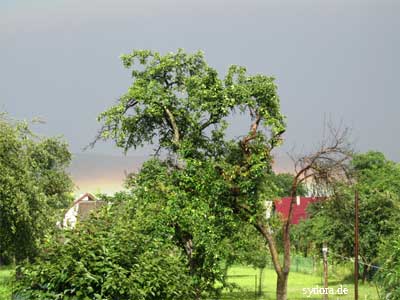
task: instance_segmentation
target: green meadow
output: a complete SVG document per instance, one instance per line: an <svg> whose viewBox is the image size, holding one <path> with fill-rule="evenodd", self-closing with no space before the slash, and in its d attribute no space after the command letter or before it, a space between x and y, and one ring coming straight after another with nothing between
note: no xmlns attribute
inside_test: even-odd
<svg viewBox="0 0 400 300"><path fill-rule="evenodd" d="M224 291L222 299L226 300L230 299L241 300L250 300L254 299L263 300L270 300L275 299L275 293L276 275L274 270L270 269L264 269L262 277L262 294L258 295L259 283L259 270L250 267L240 266L234 266L229 271L229 282L236 284L242 290ZM323 287L322 277L320 275L299 273L300 272L291 272L289 276L288 289L288 299L294 300L297 299L323 299L323 295L309 295L303 293L305 288ZM329 299L334 300L338 299L343 300L347 300L354 299L354 285L351 279L351 270L347 267L339 267L330 275L329 286L336 291L340 287L348 289L348 295L338 295L330 296ZM370 283L363 284L359 282L359 300L374 300L379 299L375 285ZM245 278L243 275L247 275Z"/></svg>
<svg viewBox="0 0 400 300"><path fill-rule="evenodd" d="M259 294L259 278L260 274L258 270L251 267L241 266L234 266L228 271L229 277L228 281L237 287L229 291L225 289L220 300L251 300L255 299L262 300L270 300L275 299L275 288L276 276L274 270L270 269L264 269L262 273L262 284L261 288L262 294ZM303 293L303 288L323 287L321 276L310 274L306 274L298 272L290 272L288 288L288 299L294 300L297 299L323 299L322 295L309 295ZM330 276L329 286L335 290L341 286L348 289L348 295L337 295L329 297L329 299L338 299L343 300L354 299L354 285L350 278L350 272L348 268L341 267ZM13 270L13 268L0 268L0 300L6 300L11 299L11 286L10 282ZM379 299L376 288L373 284L369 283L363 284L360 281L359 292L359 300L374 300Z"/></svg>

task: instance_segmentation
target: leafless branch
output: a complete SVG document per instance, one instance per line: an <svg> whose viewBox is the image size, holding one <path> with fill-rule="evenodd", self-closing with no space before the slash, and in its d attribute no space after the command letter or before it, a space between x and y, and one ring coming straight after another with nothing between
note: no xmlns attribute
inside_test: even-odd
<svg viewBox="0 0 400 300"><path fill-rule="evenodd" d="M290 202L288 217L283 226L284 260L283 269L290 266L290 227L293 214L293 207L296 200L298 186L302 183L311 181L319 185L328 186L333 182L339 179L346 179L348 176L348 164L351 158L353 152L348 141L349 135L349 129L342 126L334 127L331 123L327 123L324 128L324 136L317 150L308 154L296 157L291 155L295 168L295 174L291 190L291 204ZM325 127L327 130L327 135L325 135Z"/></svg>
<svg viewBox="0 0 400 300"><path fill-rule="evenodd" d="M118 126L119 125L114 123L114 124L103 125L97 133L95 137L92 142L91 142L83 148L83 151L94 148L95 145L98 141L103 139L103 133L107 131L111 131L115 130ZM123 110L122 115L126 113L129 109L137 105L139 101L134 98L130 98L126 103ZM122 102L122 99L118 100Z"/></svg>

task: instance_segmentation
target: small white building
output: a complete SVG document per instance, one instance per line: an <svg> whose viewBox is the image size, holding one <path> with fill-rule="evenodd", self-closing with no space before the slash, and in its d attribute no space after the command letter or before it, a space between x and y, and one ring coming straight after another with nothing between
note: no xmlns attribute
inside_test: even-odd
<svg viewBox="0 0 400 300"><path fill-rule="evenodd" d="M74 228L78 220L81 220L85 218L89 215L91 211L100 207L104 204L104 201L98 200L96 197L89 193L83 194L75 200L72 205L67 211L64 216L62 224L62 228Z"/></svg>

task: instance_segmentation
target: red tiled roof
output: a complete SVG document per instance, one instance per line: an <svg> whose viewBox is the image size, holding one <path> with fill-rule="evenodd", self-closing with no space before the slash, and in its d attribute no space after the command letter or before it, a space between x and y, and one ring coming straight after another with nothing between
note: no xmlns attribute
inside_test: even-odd
<svg viewBox="0 0 400 300"><path fill-rule="evenodd" d="M301 219L306 219L307 217L307 212L306 210L309 204L322 200L322 198L320 197L300 197L300 202L298 206L296 199L293 205L293 213L292 217L291 224L298 224ZM284 220L288 218L290 203L292 199L293 198L287 197L277 200L274 201L275 206L275 210L280 213Z"/></svg>

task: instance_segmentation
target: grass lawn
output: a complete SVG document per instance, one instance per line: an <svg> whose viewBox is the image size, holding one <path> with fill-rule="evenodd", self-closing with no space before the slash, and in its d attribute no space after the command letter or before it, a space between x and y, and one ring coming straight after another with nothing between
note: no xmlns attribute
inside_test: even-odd
<svg viewBox="0 0 400 300"><path fill-rule="evenodd" d="M9 281L10 281L13 270L13 268L7 267L9 268L0 267L0 300L7 300L11 299L11 286Z"/></svg>
<svg viewBox="0 0 400 300"><path fill-rule="evenodd" d="M226 300L230 299L241 300L250 300L255 299L270 300L275 299L275 292L276 278L275 271L270 269L264 269L263 274L262 287L263 295L256 298L255 293L255 274L259 279L259 271L250 267L236 266L230 269L228 273L229 275L233 275L229 280L229 282L235 283L244 288L242 292L225 293L222 299ZM323 287L323 284L321 276L311 275L295 272L291 272L289 276L288 289L288 299L323 299L323 295L312 295L309 297L303 294L303 288ZM341 300L354 299L354 285L349 278L350 272L343 271L331 274L329 282L329 286L336 290L341 285L349 290L347 295L338 295L330 296L329 299L332 300L340 299ZM360 283L359 286L359 300L377 300L378 298L376 289L374 285L367 283L364 285ZM233 277L237 275L253 275L250 277Z"/></svg>
<svg viewBox="0 0 400 300"><path fill-rule="evenodd" d="M256 283L258 288L259 271L250 267L240 266L233 266L228 273L230 275L229 282L239 285L243 291L234 290L233 292L225 291L221 300L271 300L275 299L275 292L276 276L274 270L266 269L263 272L262 287L263 295L256 297L255 293L256 289ZM288 295L288 300L307 299L323 299L322 295L313 295L309 297L303 294L303 288L323 287L321 276L312 275L295 272L291 272L289 276ZM349 271L344 268L335 272L331 272L329 283L329 287L336 289L341 285L349 290L348 295L344 296L337 295L328 297L331 300L347 300L354 299L354 286L349 277ZM0 268L0 300L7 300L11 299L11 287L9 283L14 269L10 268ZM360 283L359 290L359 300L377 300L378 298L375 286L368 283L364 285ZM248 275L244 277L241 275Z"/></svg>

